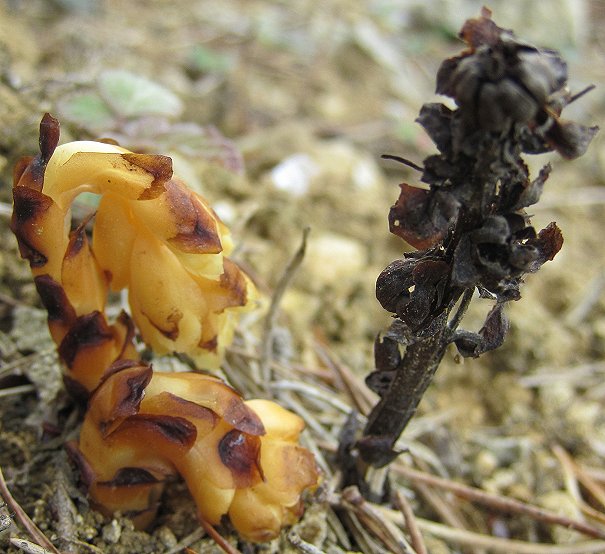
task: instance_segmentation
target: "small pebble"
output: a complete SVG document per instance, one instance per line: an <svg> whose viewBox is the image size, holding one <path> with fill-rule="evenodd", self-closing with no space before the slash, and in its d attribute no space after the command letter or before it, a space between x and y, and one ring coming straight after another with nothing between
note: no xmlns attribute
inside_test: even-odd
<svg viewBox="0 0 605 554"><path fill-rule="evenodd" d="M178 542L174 534L170 528L166 526L161 526L156 532L158 538L162 545L169 549L175 547Z"/></svg>
<svg viewBox="0 0 605 554"><path fill-rule="evenodd" d="M118 522L118 521L114 519L108 524L103 527L102 532L102 537L104 541L110 544L115 544L119 541L122 531L121 527Z"/></svg>
<svg viewBox="0 0 605 554"><path fill-rule="evenodd" d="M89 541L96 537L98 534L98 532L96 528L92 526L87 526L80 529L79 530L79 534L82 540Z"/></svg>
<svg viewBox="0 0 605 554"><path fill-rule="evenodd" d="M497 456L492 452L488 450L482 450L476 455L474 467L477 474L480 478L485 478L491 476L498 467L499 464Z"/></svg>
<svg viewBox="0 0 605 554"><path fill-rule="evenodd" d="M367 255L363 246L359 241L344 235L327 232L311 236L308 246L306 265L303 267L315 286L337 285L343 281L350 280L365 268L367 264Z"/></svg>
<svg viewBox="0 0 605 554"><path fill-rule="evenodd" d="M319 167L308 154L298 153L287 158L272 169L271 173L271 177L273 184L277 189L288 192L295 197L299 197L305 195L309 190L312 180L320 171Z"/></svg>
<svg viewBox="0 0 605 554"><path fill-rule="evenodd" d="M505 468L496 471L493 475L491 479L486 480L483 484L483 488L488 492L496 494L504 494L513 485L514 485L518 477L512 469Z"/></svg>

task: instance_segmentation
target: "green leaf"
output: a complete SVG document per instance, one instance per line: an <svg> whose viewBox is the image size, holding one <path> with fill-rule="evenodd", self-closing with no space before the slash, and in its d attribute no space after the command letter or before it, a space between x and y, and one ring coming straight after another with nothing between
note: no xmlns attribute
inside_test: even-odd
<svg viewBox="0 0 605 554"><path fill-rule="evenodd" d="M92 131L100 130L104 130L112 127L114 116L109 107L101 97L96 92L84 92L71 95L59 103L58 110L61 117L73 123Z"/></svg>
<svg viewBox="0 0 605 554"><path fill-rule="evenodd" d="M99 194L88 192L83 192L78 195L75 202L79 207L91 209L97 210L101 199L101 195Z"/></svg>
<svg viewBox="0 0 605 554"><path fill-rule="evenodd" d="M206 73L224 73L233 65L231 57L225 54L213 50L201 45L195 45L190 56L192 66L197 70Z"/></svg>
<svg viewBox="0 0 605 554"><path fill-rule="evenodd" d="M183 111L182 101L173 92L153 81L125 70L108 70L101 73L98 79L98 87L101 95L117 114L123 117L136 117L146 115L161 115L169 117L176 117Z"/></svg>

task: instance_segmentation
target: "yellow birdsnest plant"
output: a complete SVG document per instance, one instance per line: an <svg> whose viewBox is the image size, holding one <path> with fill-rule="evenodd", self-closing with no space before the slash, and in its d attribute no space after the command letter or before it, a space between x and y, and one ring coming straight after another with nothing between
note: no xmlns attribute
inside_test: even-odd
<svg viewBox="0 0 605 554"><path fill-rule="evenodd" d="M213 368L218 366L224 346L230 342L238 313L254 305L255 290L248 277L226 257L232 249L230 233L204 199L172 175L171 158L158 155L135 154L112 144L89 141L77 141L58 146L58 122L47 114L41 123L40 156L22 159L15 169L13 229L18 239L22 256L30 261L37 288L48 311L51 333L69 370L69 376L90 391L95 388L103 372L114 360L130 357L132 330L126 315L110 326L103 315L108 290L128 289L132 317L144 340L157 353L186 352L201 366ZM102 196L94 220L91 245L85 231L86 222L70 232L70 208L75 197L82 192L96 193Z"/></svg>
<svg viewBox="0 0 605 554"><path fill-rule="evenodd" d="M276 537L282 526L295 522L302 513L301 493L318 482L318 472L312 454L298 444L303 420L272 402L263 400L245 401L220 379L197 373L158 373L139 361L133 342L136 325L143 339L156 353L185 352L204 367L218 367L223 350L231 340L238 313L252 308L257 293L246 273L226 257L232 248L229 231L204 200L173 175L170 157L132 153L111 143L82 141L59 145L59 123L47 113L40 126L40 155L19 160L14 173L14 207L12 225L22 256L29 260L38 291L47 310L50 332L67 369L66 382L72 391L90 398L78 443L70 446L94 503L105 512L128 512L140 526L152 521L166 478L179 473L185 480L197 504L200 519L215 525L226 515L243 538L262 542ZM71 204L82 191L101 195L90 242L86 233L87 220L71 231ZM124 312L110 324L104 313L108 291L128 289L132 318Z"/></svg>
<svg viewBox="0 0 605 554"><path fill-rule="evenodd" d="M298 437L304 426L301 419L273 402L261 400L243 401L235 391L216 378L196 373L154 373L149 366L134 362L117 362L91 398L81 432L79 449L74 449L93 500L107 511L119 510L130 513L143 524L155 515L158 498L166 478L177 473L183 477L198 507L200 518L212 524L218 524L223 515L228 515L233 525L243 537L253 541L265 541L275 537L283 525L294 523L302 513L301 491L317 482L315 462L310 452L298 445Z"/></svg>

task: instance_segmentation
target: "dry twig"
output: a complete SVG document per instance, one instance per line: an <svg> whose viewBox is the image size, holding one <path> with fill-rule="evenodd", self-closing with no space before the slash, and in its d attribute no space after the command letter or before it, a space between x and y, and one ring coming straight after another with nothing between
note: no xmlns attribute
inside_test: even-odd
<svg viewBox="0 0 605 554"><path fill-rule="evenodd" d="M460 497L470 501L479 503L501 512L522 514L544 523L549 524L560 525L595 538L605 539L605 531L586 523L571 519L567 517L518 500L493 494L471 487L406 467L400 464L394 464L393 471L415 483L421 483L447 490Z"/></svg>
<svg viewBox="0 0 605 554"><path fill-rule="evenodd" d="M506 554L596 554L605 552L605 541L589 541L565 545L539 544L488 536L462 529L456 529L430 521L419 519L418 524L422 530L447 541L476 548L486 548L491 552L498 552ZM401 519L401 515L397 514Z"/></svg>
<svg viewBox="0 0 605 554"><path fill-rule="evenodd" d="M0 389L0 397L4 397L14 395L19 395L35 391L36 387L30 383L26 385L22 385L3 389Z"/></svg>
<svg viewBox="0 0 605 554"><path fill-rule="evenodd" d="M59 552L52 543L36 525L25 512L13 497L8 488L1 469L0 467L0 493L7 505L29 534L34 540L37 543L47 550L55 554L60 554ZM28 542L21 539L14 539L16 540L23 541L24 544Z"/></svg>
<svg viewBox="0 0 605 554"><path fill-rule="evenodd" d="M28 554L50 554L52 552L30 541L24 539L18 538L11 538L10 541L12 545Z"/></svg>
<svg viewBox="0 0 605 554"><path fill-rule="evenodd" d="M202 518L199 518L202 526L206 532L225 553L226 554L241 554L241 552L226 541L224 537L218 533L214 527Z"/></svg>
<svg viewBox="0 0 605 554"><path fill-rule="evenodd" d="M476 549L483 548L495 553L512 554L597 554L605 552L605 541L587 541L566 545L540 544L494 537L462 529L454 528L428 520L417 518L418 527L424 532L449 542ZM381 521L389 521L403 528L407 525L401 512L377 505L364 500L364 511L371 513ZM334 494L330 501L340 506L347 505L343 498Z"/></svg>
<svg viewBox="0 0 605 554"><path fill-rule="evenodd" d="M192 544L203 537L205 532L204 527L197 527L194 531L179 542L179 543L169 550L166 554L176 554L188 548Z"/></svg>
<svg viewBox="0 0 605 554"><path fill-rule="evenodd" d="M331 369L336 376L350 398L353 405L358 412L364 415L368 413L375 402L375 395L366 387L362 383L359 377L355 375L345 364L340 363L328 349L327 345L316 341L315 346L315 350L319 357L326 366Z"/></svg>
<svg viewBox="0 0 605 554"><path fill-rule="evenodd" d="M341 497L346 506L350 506L365 525L366 529L369 531L392 552L399 552L402 554L416 554L405 538L391 522L382 518L380 512L377 511L374 505L366 501L355 486L351 486L344 490Z"/></svg>
<svg viewBox="0 0 605 554"><path fill-rule="evenodd" d="M324 554L321 550L315 546L303 540L298 534L293 531L290 531L287 536L289 542L303 554Z"/></svg>
<svg viewBox="0 0 605 554"><path fill-rule="evenodd" d="M261 353L261 372L266 389L269 386L271 373L271 365L273 349L273 332L280 302L288 286L304 258L310 228L306 227L303 231L302 241L297 251L286 267L278 283L271 299L270 307L265 320Z"/></svg>
<svg viewBox="0 0 605 554"><path fill-rule="evenodd" d="M605 491L601 485L585 470L579 466L565 450L560 445L554 445L552 449L560 463L565 476L566 488L571 496L573 497L582 513L605 525L605 513L597 510L587 503L582 496L579 484L580 482L592 496L601 506L605 507Z"/></svg>
<svg viewBox="0 0 605 554"><path fill-rule="evenodd" d="M417 554L428 554L422 535L418 527L412 507L403 493L400 490L395 492L395 503L402 514L410 537L411 545Z"/></svg>
<svg viewBox="0 0 605 554"><path fill-rule="evenodd" d="M569 466L578 480L590 493L599 503L601 506L605 508L605 490L592 475L573 460L565 450L560 445L555 445L552 450L560 460L566 460Z"/></svg>

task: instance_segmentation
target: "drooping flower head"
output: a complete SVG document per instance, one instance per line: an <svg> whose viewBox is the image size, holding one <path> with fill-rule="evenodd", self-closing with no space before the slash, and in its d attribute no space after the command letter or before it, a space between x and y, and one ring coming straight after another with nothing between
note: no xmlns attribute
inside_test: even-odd
<svg viewBox="0 0 605 554"><path fill-rule="evenodd" d="M178 473L183 477L197 505L199 516L210 524L217 524L227 515L235 528L244 539L261 542L275 538L283 526L293 524L302 514L302 491L317 484L318 475L313 455L297 443L304 424L300 418L271 401L263 400L244 401L233 389L215 377L194 373L154 373L149 365L133 362L117 362L91 398L78 446L72 446L72 451L79 463L93 501L106 512L120 511L133 517L142 526L153 518L166 479Z"/></svg>
<svg viewBox="0 0 605 554"><path fill-rule="evenodd" d="M132 317L144 340L156 353L185 352L203 367L217 367L226 344L230 343L238 314L254 305L255 290L250 280L238 266L227 258L233 247L229 231L203 198L173 176L171 159L165 156L132 153L113 144L89 141L77 141L58 146L59 123L47 113L40 126L40 155L20 160L15 170L13 227L23 257L29 260L39 293L49 313L49 326L71 377L89 390L93 390L105 369L115 360L132 357L132 327L126 314L110 325L103 315L108 292L128 289ZM88 239L85 222L71 230L71 207L75 198L84 191L100 195L100 203L92 221L92 242Z"/></svg>
<svg viewBox="0 0 605 554"><path fill-rule="evenodd" d="M15 170L13 226L22 256L30 261L37 289L48 312L49 328L68 371L67 383L90 399L78 443L70 445L93 502L104 512L122 511L143 527L152 521L167 477L180 475L185 479L204 522L215 525L226 515L243 538L259 542L275 538L283 526L294 523L302 513L302 493L317 483L318 473L312 454L298 444L304 421L267 399L247 401L220 379L199 373L154 373L149 365L141 363L133 343L136 325L144 341L157 353L186 352L203 367L216 366L226 345L230 342L238 314L252 307L257 294L248 276L226 256L233 250L229 232L204 199L172 175L171 159L164 156L135 154L113 144L82 141L58 146L59 123L47 114L41 122L40 155L20 160ZM77 195L88 191L101 196L97 212L71 230L71 206ZM111 324L106 317L105 310L108 292L128 289L132 319L124 312ZM88 240L87 225L92 220L92 240Z"/></svg>

